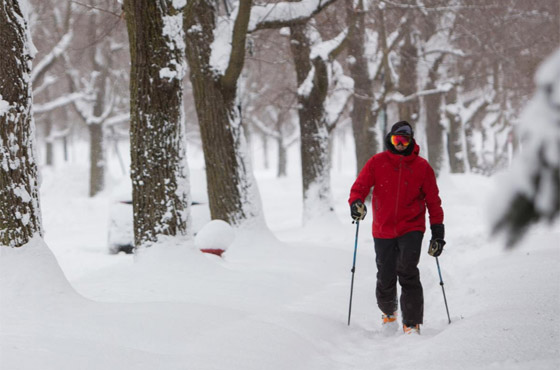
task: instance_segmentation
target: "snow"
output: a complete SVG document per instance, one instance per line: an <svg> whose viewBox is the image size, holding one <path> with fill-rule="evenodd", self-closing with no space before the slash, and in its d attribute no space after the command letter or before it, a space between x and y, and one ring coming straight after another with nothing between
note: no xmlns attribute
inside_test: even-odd
<svg viewBox="0 0 560 370"><path fill-rule="evenodd" d="M6 101L2 99L2 95L0 93L0 116L4 115L5 114L9 111L10 107L10 104Z"/></svg>
<svg viewBox="0 0 560 370"><path fill-rule="evenodd" d="M217 19L216 26L214 30L214 40L211 46L210 64L215 72L219 75L223 75L227 69L232 48L232 36L234 23L233 18L222 16ZM196 32L197 28L192 27L188 32ZM235 9L235 14L237 14L237 9Z"/></svg>
<svg viewBox="0 0 560 370"><path fill-rule="evenodd" d="M198 249L220 249L225 250L235 241L235 233L233 228L226 222L222 220L217 219L209 222L199 230L195 238L195 244Z"/></svg>
<svg viewBox="0 0 560 370"><path fill-rule="evenodd" d="M310 71L307 76L303 83L299 86L297 91L298 95L304 97L308 97L312 90L314 86L313 83L315 75L315 69L314 65L312 65Z"/></svg>
<svg viewBox="0 0 560 370"><path fill-rule="evenodd" d="M168 66L161 69L159 74L161 79L166 78L171 80L175 78L182 80L186 72L186 62L184 59L184 51L185 47L183 25L183 15L180 11L177 15L166 15L162 17L163 23L162 35L170 41L167 41L167 46L169 50L175 53L179 59L179 60L173 58L168 62ZM179 10L180 2L174 1L174 8Z"/></svg>
<svg viewBox="0 0 560 370"><path fill-rule="evenodd" d="M0 364L2 369L96 369L241 369L245 370L282 369L328 370L333 369L557 369L560 365L560 325L557 312L560 306L560 250L555 242L560 238L560 225L534 228L518 248L506 251L500 239L489 239L487 213L496 204L491 197L496 179L473 175L445 175L438 180L446 216L447 245L440 262L452 323L448 325L435 259L427 255L427 234L420 265L425 297L425 318L421 336L413 337L381 332L380 313L375 304L375 260L369 227L371 214L360 229L351 326L346 325L355 232L346 202L354 171L352 146L342 149L334 141L332 187L336 217L302 228L301 178L296 160L298 148L291 148L288 176L277 180L273 170L266 170L256 161L254 167L269 230L236 230L235 239L222 258L201 253L193 240L167 239L135 256L107 253L107 217L113 194L110 188L119 183L120 169L114 158L108 157L108 189L94 198L88 198L87 155L77 155L77 162L43 170L41 196L46 242L37 237L21 249L0 247ZM194 147L189 149L192 189L196 201L205 188L201 162L202 154Z"/></svg>
<svg viewBox="0 0 560 370"><path fill-rule="evenodd" d="M309 18L317 8L322 7L328 2L333 2L330 0L302 0L295 2L284 1L276 2L272 2L265 5L256 5L252 7L248 31L251 32L255 30L261 23L268 22L286 22L298 19Z"/></svg>

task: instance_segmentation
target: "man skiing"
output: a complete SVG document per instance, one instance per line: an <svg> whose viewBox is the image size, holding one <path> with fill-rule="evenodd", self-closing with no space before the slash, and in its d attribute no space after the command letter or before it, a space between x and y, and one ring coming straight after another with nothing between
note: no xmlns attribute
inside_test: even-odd
<svg viewBox="0 0 560 370"><path fill-rule="evenodd" d="M392 126L391 130L385 137L386 150L370 158L359 174L351 189L349 200L352 218L357 221L365 219L367 211L364 202L373 186L372 201L373 218L372 231L375 247L377 271L376 297L378 306L382 312L383 325L387 326L392 323L396 323L398 305L397 296L397 276L402 290L400 300L404 333L420 333L420 326L423 322L423 292L418 269L422 241L425 230L425 213L428 208L432 236L428 253L435 257L440 255L445 244L444 237L443 213L434 171L426 160L418 156L420 147L414 141L413 129L407 121L399 121Z"/></svg>

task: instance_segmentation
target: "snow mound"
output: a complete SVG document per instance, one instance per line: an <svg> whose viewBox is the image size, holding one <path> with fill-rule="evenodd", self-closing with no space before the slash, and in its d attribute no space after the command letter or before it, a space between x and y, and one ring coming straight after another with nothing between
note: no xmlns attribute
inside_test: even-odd
<svg viewBox="0 0 560 370"><path fill-rule="evenodd" d="M220 249L225 250L235 241L235 233L232 227L226 222L222 220L212 220L200 229L195 238L195 244L198 249Z"/></svg>
<svg viewBox="0 0 560 370"><path fill-rule="evenodd" d="M33 304L46 301L59 300L64 297L71 297L76 298L80 297L72 287L66 278L56 259L41 237L37 235L26 244L18 248L12 248L0 246L0 292L2 292L2 302L10 302L10 299L19 302L27 301Z"/></svg>

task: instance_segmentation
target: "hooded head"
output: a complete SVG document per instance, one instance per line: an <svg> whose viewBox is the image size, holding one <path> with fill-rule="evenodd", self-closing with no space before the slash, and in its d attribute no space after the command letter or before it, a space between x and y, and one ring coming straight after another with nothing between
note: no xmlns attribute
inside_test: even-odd
<svg viewBox="0 0 560 370"><path fill-rule="evenodd" d="M385 139L385 144L388 150L393 153L406 156L411 154L413 152L415 145L414 136L414 132L411 125L406 121L399 121L393 125L390 131L387 135ZM399 151L395 148L391 142L391 135L398 135L409 136L412 140L409 146L403 151Z"/></svg>

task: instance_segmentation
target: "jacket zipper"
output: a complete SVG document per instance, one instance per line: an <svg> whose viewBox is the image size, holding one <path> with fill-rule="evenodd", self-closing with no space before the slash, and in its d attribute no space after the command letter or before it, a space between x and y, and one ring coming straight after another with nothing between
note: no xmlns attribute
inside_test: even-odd
<svg viewBox="0 0 560 370"><path fill-rule="evenodd" d="M394 227L395 237L398 237L397 233L398 215L398 209L400 193L400 189L402 170L402 157L400 157L399 160L399 170L397 186L397 192L395 208L395 218Z"/></svg>

